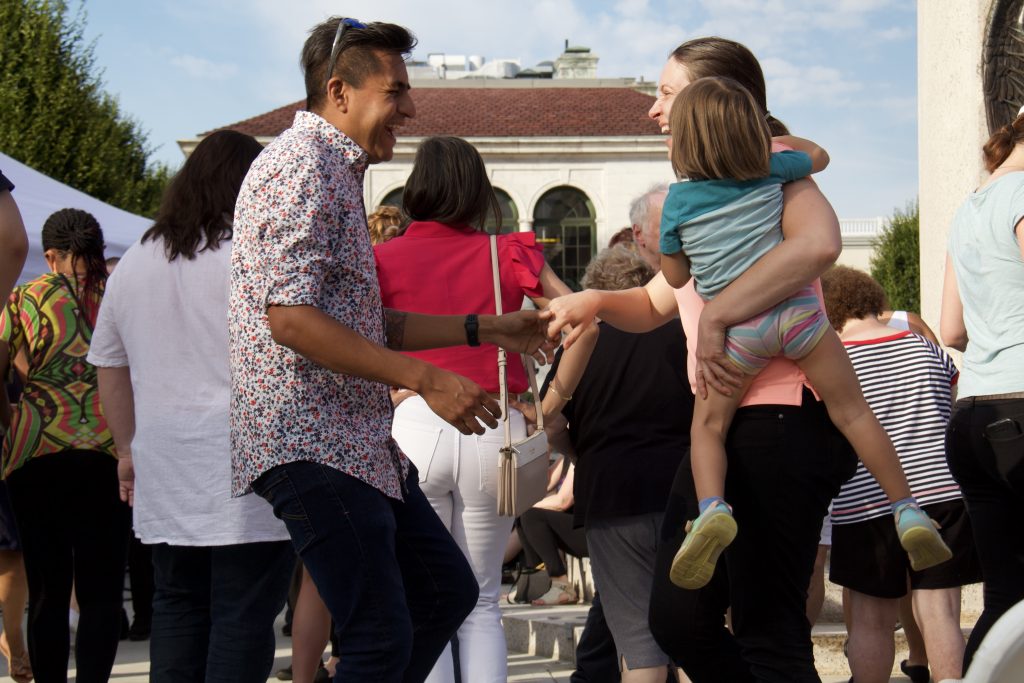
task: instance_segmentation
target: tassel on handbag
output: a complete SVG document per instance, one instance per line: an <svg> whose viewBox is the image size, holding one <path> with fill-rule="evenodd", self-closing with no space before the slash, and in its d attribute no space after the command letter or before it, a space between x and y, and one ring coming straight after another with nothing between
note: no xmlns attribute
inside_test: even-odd
<svg viewBox="0 0 1024 683"><path fill-rule="evenodd" d="M522 354L523 362L529 381L537 413L537 430L525 439L512 442L509 414L507 378L507 356L505 350L498 347L498 363L501 405L505 437L505 442L500 451L497 502L497 511L500 516L517 517L542 499L546 492L548 476L548 445L539 393L537 388L533 358L527 354ZM496 235L490 235L490 250L497 316L502 314L502 300L500 286Z"/></svg>

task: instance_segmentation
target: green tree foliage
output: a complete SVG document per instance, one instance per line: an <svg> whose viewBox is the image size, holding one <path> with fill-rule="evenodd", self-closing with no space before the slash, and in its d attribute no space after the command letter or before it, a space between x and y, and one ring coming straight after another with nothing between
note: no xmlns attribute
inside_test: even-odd
<svg viewBox="0 0 1024 683"><path fill-rule="evenodd" d="M905 210L896 209L888 224L876 241L874 252L870 260L871 275L882 285L888 297L890 307L895 310L920 311L920 266L919 243L919 204L915 201L908 204Z"/></svg>
<svg viewBox="0 0 1024 683"><path fill-rule="evenodd" d="M93 45L83 41L84 15L70 16L64 0L0 0L0 151L64 183L127 211L151 216L155 213L170 172L164 165L146 163L151 152L146 135L137 122L121 112L117 100L102 90L101 74L95 66Z"/></svg>

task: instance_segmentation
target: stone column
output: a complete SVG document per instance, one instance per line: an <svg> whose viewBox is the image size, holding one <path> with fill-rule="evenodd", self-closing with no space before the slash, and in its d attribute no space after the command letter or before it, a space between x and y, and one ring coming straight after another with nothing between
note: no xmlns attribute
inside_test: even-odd
<svg viewBox="0 0 1024 683"><path fill-rule="evenodd" d="M938 327L947 238L953 215L968 193L979 185L985 174L982 163L981 147L988 138L982 83L982 52L989 14L993 0L925 0L917 3L918 21L918 121L920 229L921 295L922 317L938 332Z"/></svg>

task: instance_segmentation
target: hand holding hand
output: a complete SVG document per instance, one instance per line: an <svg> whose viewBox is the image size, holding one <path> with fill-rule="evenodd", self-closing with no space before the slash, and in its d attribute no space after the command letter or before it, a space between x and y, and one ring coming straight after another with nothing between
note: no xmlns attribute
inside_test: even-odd
<svg viewBox="0 0 1024 683"><path fill-rule="evenodd" d="M593 324L599 309L600 302L595 292L588 290L558 297L552 300L546 310L550 315L547 327L547 336L551 339L558 340L564 327L571 328L563 343L564 349L569 349L583 333L586 328Z"/></svg>
<svg viewBox="0 0 1024 683"><path fill-rule="evenodd" d="M530 353L538 363L543 365L553 361L553 354L557 344L547 338L546 331L551 314L546 311L522 310L493 317L493 330L487 330L484 340L497 345L512 353Z"/></svg>

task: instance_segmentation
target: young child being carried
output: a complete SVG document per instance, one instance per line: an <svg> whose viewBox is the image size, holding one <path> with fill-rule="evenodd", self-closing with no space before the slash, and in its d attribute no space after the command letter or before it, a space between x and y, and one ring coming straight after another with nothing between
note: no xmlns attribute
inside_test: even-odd
<svg viewBox="0 0 1024 683"><path fill-rule="evenodd" d="M671 109L672 165L682 181L672 185L664 206L661 228L662 271L669 284L679 289L693 276L698 295L709 301L783 239L781 227L782 184L822 170L829 163L826 152L812 142L788 136L774 140L797 151L769 153L772 141L767 124L750 94L736 81L711 76L694 81L678 95ZM759 371L775 356L783 355L797 363L824 402L831 417L890 499L900 539L915 571L948 560L952 554L912 495L892 443L865 401L847 354L829 323L812 284L774 307L727 330L725 354L743 373L742 385L729 396L711 390L706 399L697 394L691 430L692 468L700 510L674 560L670 579L683 588L696 589L709 582L720 553L736 537L737 525L723 497L726 468L725 437L742 396Z"/></svg>

